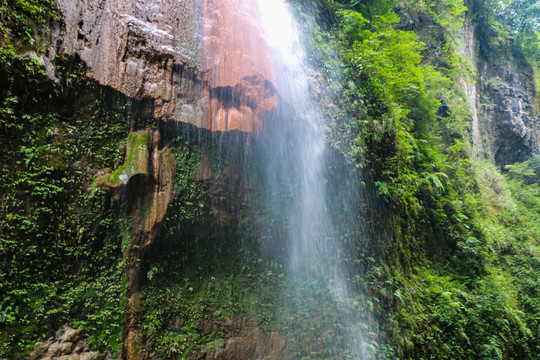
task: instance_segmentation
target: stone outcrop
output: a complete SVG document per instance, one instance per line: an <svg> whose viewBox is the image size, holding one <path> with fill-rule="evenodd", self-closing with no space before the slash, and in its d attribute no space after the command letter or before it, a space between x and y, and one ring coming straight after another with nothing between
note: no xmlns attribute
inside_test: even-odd
<svg viewBox="0 0 540 360"><path fill-rule="evenodd" d="M145 252L155 239L168 207L174 196L174 176L176 169L176 159L173 153L167 148L159 149L160 137L159 131L146 130L130 134L127 143L125 161L121 167L112 173L106 173L97 179L97 184L114 190L118 196L120 191L124 192L130 201L127 207L127 215L131 224L131 229L126 229L131 234L124 245L125 272L127 280L127 317L124 329L124 356L128 359L144 359L146 355L142 341L143 336L139 324L143 312L140 299L140 283L141 279L140 268Z"/></svg>
<svg viewBox="0 0 540 360"><path fill-rule="evenodd" d="M103 85L111 87L130 97L139 100L145 98L154 99L156 118L174 120L177 109L185 103L196 103L200 93L197 82L199 47L198 34L199 0L186 0L182 1L168 0L57 0L58 7L63 16L65 27L52 35L56 42L50 48L49 58L53 59L57 52L65 54L78 55L87 66L87 75Z"/></svg>
<svg viewBox="0 0 540 360"><path fill-rule="evenodd" d="M34 349L30 354L28 358L30 360L107 360L111 359L110 354L102 354L94 351L90 351L90 347L88 343L84 338L84 333L82 329L73 329L66 325L60 328L57 332L55 336L50 338L44 342L39 342L35 344Z"/></svg>
<svg viewBox="0 0 540 360"><path fill-rule="evenodd" d="M108 188L119 189L121 186L126 185L131 178L138 175L145 176L149 176L149 152L148 148L149 142L149 134L145 131L133 133L128 136L126 150L126 158L123 165L112 173L110 169L104 169L104 174L97 178L96 185Z"/></svg>
<svg viewBox="0 0 540 360"><path fill-rule="evenodd" d="M530 65L518 54L511 56L505 54L501 56L492 56L489 61L483 59L479 60L479 72L481 76L478 82L478 87L485 100L489 101L489 105L483 105L481 111L486 121L484 125L487 132L492 139L490 153L493 161L500 166L526 160L535 153L540 152L540 118L535 108L534 87Z"/></svg>
<svg viewBox="0 0 540 360"><path fill-rule="evenodd" d="M113 172L106 170L101 176L96 179L96 185L117 191L123 190L129 192L130 205L128 211L132 225L132 237L136 239L136 243L131 243L142 250L146 249L152 242L166 213L167 208L174 196L174 175L176 168L176 158L169 148L159 148L160 135L159 131L144 130L129 134L127 142L125 160L122 166Z"/></svg>
<svg viewBox="0 0 540 360"><path fill-rule="evenodd" d="M249 133L253 133L261 131L263 127L263 122L277 110L278 106L278 98L277 93L273 85L259 74L251 76L247 76L241 79L232 87L224 87L210 88L206 89L204 102L205 116L203 120L203 127L215 131L225 132L228 131L239 131Z"/></svg>
<svg viewBox="0 0 540 360"><path fill-rule="evenodd" d="M225 360L229 359L242 360L268 360L279 359L283 360L292 359L287 347L287 339L277 332L265 332L261 330L256 321L240 314L233 314L226 320L222 322L214 322L211 318L201 319L197 325L197 330L204 335L219 334L224 340L223 345L218 348L215 348L203 345L200 350L192 354L188 359L193 360L205 359L208 360Z"/></svg>
<svg viewBox="0 0 540 360"><path fill-rule="evenodd" d="M182 122L213 131L238 131L252 133L262 130L262 123L277 107L278 101L274 71L269 50L263 37L263 31L259 24L257 0L218 1L214 0L76 0L57 0L58 7L63 16L64 27L53 32L47 59L40 59L45 65L50 64L58 53L79 56L86 65L88 76L136 100L153 99L155 117L161 120ZM48 66L49 75L54 78L54 67Z"/></svg>

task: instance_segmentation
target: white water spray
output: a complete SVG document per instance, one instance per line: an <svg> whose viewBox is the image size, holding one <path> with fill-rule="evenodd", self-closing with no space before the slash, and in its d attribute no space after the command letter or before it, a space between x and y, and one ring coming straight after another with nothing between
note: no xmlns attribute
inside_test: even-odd
<svg viewBox="0 0 540 360"><path fill-rule="evenodd" d="M329 199L328 185L333 181L328 173L329 159L329 150L324 136L323 127L325 120L320 109L310 96L310 80L299 29L285 0L257 0L266 40L271 49L276 75L278 92L283 101L292 106L294 115L280 120L275 127L273 140L266 145L268 149L265 164L267 175L267 190L269 203L273 201L272 196L281 191L284 186L289 188L290 200L274 211L290 215L284 220L291 272L308 280L323 284L330 292L340 315L341 326L345 329L343 336L347 344L354 344L348 355L334 354L334 358L367 359L362 332L354 324L345 310L346 304L353 297L348 282L339 241L339 232L328 209L329 203L337 199ZM306 296L300 293L295 296ZM351 214L341 214L346 217Z"/></svg>

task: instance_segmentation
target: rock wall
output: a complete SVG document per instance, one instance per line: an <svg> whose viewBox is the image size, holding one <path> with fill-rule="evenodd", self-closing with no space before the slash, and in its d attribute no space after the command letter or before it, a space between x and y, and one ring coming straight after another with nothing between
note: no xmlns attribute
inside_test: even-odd
<svg viewBox="0 0 540 360"><path fill-rule="evenodd" d="M88 77L135 100L152 100L156 120L161 123L182 122L215 132L228 132L233 131L250 134L247 138L251 143L251 135L263 129L263 122L277 111L279 104L273 65L260 25L257 0L56 0L64 25L52 31L47 57L39 59L47 65L51 65L57 55L78 56L86 66ZM103 169L95 184L113 191L116 199L126 203L126 217L131 224L126 230L124 249L125 273L127 281L127 316L124 328L124 344L122 356L127 359L144 359L148 357L140 324L143 311L141 303L141 263L149 246L153 243L172 198L176 159L164 144L161 129L174 127L161 124L155 132L148 130L133 132L128 136L124 163L117 170ZM240 335L235 333L236 340L228 341L227 358L236 358L242 353L248 354L246 358L267 349L259 349L258 341L272 342L276 336L264 334L251 322ZM54 66L47 66L49 78L57 79ZM255 340L237 340L251 336L245 331L255 332ZM254 346L242 350L237 347L247 342Z"/></svg>
<svg viewBox="0 0 540 360"><path fill-rule="evenodd" d="M275 87L276 83L272 58L264 36L257 1L253 0L220 1L216 0L203 0L202 29L202 66L206 83L205 106L207 115L203 127L216 131L239 130L245 132L257 132L262 130L262 123L267 116L277 109L278 101Z"/></svg>
<svg viewBox="0 0 540 360"><path fill-rule="evenodd" d="M538 97L533 78L533 70L520 51L512 44L490 43L489 34L485 34L487 30L479 27L474 18L476 7L475 2L468 2L469 14L460 32L460 52L469 61L475 74L473 79L463 79L462 85L466 93L471 109L471 127L473 154L476 158L486 157L499 166L523 161L540 151L540 119L538 111Z"/></svg>
<svg viewBox="0 0 540 360"><path fill-rule="evenodd" d="M184 103L196 103L198 96L199 40L198 36L199 0L176 1L172 0L57 0L58 7L63 16L64 28L52 34L55 41L50 58L58 53L78 55L88 67L87 75L103 85L111 87L135 99L149 98L154 99L156 117L168 120L176 119L176 111Z"/></svg>
<svg viewBox="0 0 540 360"><path fill-rule="evenodd" d="M159 149L160 135L159 131L146 130L130 134L128 138L125 160L124 164L114 172L107 171L97 179L96 184L115 191L118 199L120 191L124 193L128 201L126 216L130 219L131 229L125 229L128 233L124 245L125 274L127 280L126 303L127 317L124 327L124 345L123 354L126 359L146 359L143 341L143 334L139 325L143 310L141 304L141 278L140 267L146 251L155 239L158 231L166 214L168 206L174 197L174 176L176 168L176 159L173 153L166 147Z"/></svg>
<svg viewBox="0 0 540 360"><path fill-rule="evenodd" d="M278 107L274 72L261 27L259 26L256 0L227 1L203 0L57 0L58 7L63 16L64 27L53 32L48 59L52 62L57 54L78 55L88 67L87 75L103 85L111 87L132 98L139 100L145 98L153 99L156 118L167 121L179 121L214 131L238 131L251 133L262 130L262 121Z"/></svg>
<svg viewBox="0 0 540 360"><path fill-rule="evenodd" d="M214 334L221 334L225 339L223 345L218 348L211 348L203 345L199 351L195 351L187 360L197 360L201 359L212 360L225 360L229 359L242 360L251 360L255 359L264 360L271 360L276 359L285 360L292 359L287 347L287 339L282 335L276 332L265 332L260 329L256 321L240 314L233 314L226 320L222 322L213 322L212 319L202 319L198 323L197 329L200 333L205 335Z"/></svg>
<svg viewBox="0 0 540 360"><path fill-rule="evenodd" d="M499 52L488 57L478 57L478 77L477 86L483 105L479 109L484 121L483 126L492 139L490 143L490 154L491 160L500 166L526 160L533 154L540 152L540 119L536 105L537 97L533 80L533 71L521 53Z"/></svg>

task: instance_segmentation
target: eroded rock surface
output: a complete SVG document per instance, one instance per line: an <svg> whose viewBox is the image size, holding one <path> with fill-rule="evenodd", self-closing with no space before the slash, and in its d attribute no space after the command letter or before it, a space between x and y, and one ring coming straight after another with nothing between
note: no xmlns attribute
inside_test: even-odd
<svg viewBox="0 0 540 360"><path fill-rule="evenodd" d="M106 173L96 180L98 185L114 190L117 194L121 191L125 192L130 200L128 207L128 216L131 221L131 229L125 229L131 233L124 246L125 272L127 280L127 317L124 329L124 357L131 360L147 358L142 341L142 332L139 325L143 310L141 306L140 293L140 270L141 262L147 249L155 239L170 203L174 197L174 176L176 168L176 158L169 148L159 148L160 136L159 131L143 130L129 135L124 165L112 173Z"/></svg>
<svg viewBox="0 0 540 360"><path fill-rule="evenodd" d="M28 358L30 360L103 360L107 360L111 359L110 354L102 354L94 351L90 351L90 347L88 343L84 338L84 333L82 329L73 329L66 325L58 330L55 336L50 338L44 342L39 342L35 344L34 349L30 354Z"/></svg>
<svg viewBox="0 0 540 360"><path fill-rule="evenodd" d="M535 99L531 91L534 87L532 80L532 69L523 59L501 56L491 62L481 62L480 72L482 76L479 82L480 93L491 103L487 106L483 106L482 112L487 120L485 126L492 139L491 144L492 159L497 165L502 166L526 160L535 153L540 152L540 118L535 110Z"/></svg>
<svg viewBox="0 0 540 360"><path fill-rule="evenodd" d="M215 334L220 334L225 340L222 347L215 349L210 349L204 344L200 350L191 355L188 359L193 360L205 359L210 360L277 360L275 359L286 360L292 358L288 351L286 338L282 335L276 332L266 332L260 329L256 321L241 314L233 314L226 320L222 322L214 322L209 318L200 320L196 329L204 335Z"/></svg>
<svg viewBox="0 0 540 360"><path fill-rule="evenodd" d="M53 61L57 53L79 56L87 66L87 75L103 85L111 87L130 97L138 100L149 98L154 100L154 110L156 118L167 121L179 121L214 131L238 131L251 133L262 130L262 123L277 107L278 101L275 78L270 54L263 35L256 0L217 1L212 0L56 0L65 24L64 28L53 33L48 59L42 59L45 64Z"/></svg>
<svg viewBox="0 0 540 360"><path fill-rule="evenodd" d="M134 99L151 98L155 100L155 114L157 118L173 121L176 117L176 110L186 103L195 104L200 96L197 77L199 62L199 0L72 0L56 0L66 27L52 36L56 42L51 48L50 58L54 59L56 52L77 55L84 61L88 68L87 75L103 85L109 86Z"/></svg>
<svg viewBox="0 0 540 360"><path fill-rule="evenodd" d="M141 131L139 132L133 133L128 136L126 150L126 158L123 165L112 173L112 169L104 169L102 175L97 178L96 184L103 187L117 189L127 184L131 178L138 175L141 176L148 176L150 171L149 166L149 134L145 131Z"/></svg>
<svg viewBox="0 0 540 360"><path fill-rule="evenodd" d="M201 107L204 112L205 118L203 127L216 131L227 131L238 130L244 132L257 132L261 130L264 119L278 107L278 99L275 87L276 83L272 57L264 36L257 1L249 0L224 1L220 0L203 0L201 61L206 92Z"/></svg>
<svg viewBox="0 0 540 360"><path fill-rule="evenodd" d="M538 101L533 78L533 70L521 53L513 51L503 44L493 45L481 40L481 33L473 19L468 19L462 27L460 37L460 51L468 60L475 74L473 79L464 80L462 84L467 96L471 109L472 120L471 129L473 148L473 154L476 158L489 157L491 161L500 166L523 161L529 158L532 154L540 152L540 118L538 114Z"/></svg>

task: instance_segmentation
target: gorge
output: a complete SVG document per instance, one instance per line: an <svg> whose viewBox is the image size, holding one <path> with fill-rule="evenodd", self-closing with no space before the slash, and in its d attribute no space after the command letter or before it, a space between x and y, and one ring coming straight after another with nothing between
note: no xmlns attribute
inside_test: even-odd
<svg viewBox="0 0 540 360"><path fill-rule="evenodd" d="M4 145L0 183L0 359L534 359L539 352L540 274L540 151L538 5L533 1L488 1L186 0L9 0L0 6L0 139Z"/></svg>

